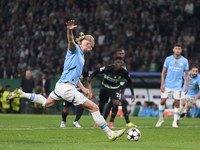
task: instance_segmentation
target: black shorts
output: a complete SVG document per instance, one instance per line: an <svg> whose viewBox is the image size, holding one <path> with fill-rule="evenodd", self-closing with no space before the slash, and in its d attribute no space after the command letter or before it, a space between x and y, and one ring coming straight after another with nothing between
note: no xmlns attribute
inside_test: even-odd
<svg viewBox="0 0 200 150"><path fill-rule="evenodd" d="M125 90L125 86L123 85L121 85L120 88L120 93L123 94L124 94Z"/></svg>
<svg viewBox="0 0 200 150"><path fill-rule="evenodd" d="M63 107L69 107L73 105L73 103L71 102L69 102L65 100L63 102Z"/></svg>
<svg viewBox="0 0 200 150"><path fill-rule="evenodd" d="M99 99L100 99L99 102L102 103L108 103L109 98L111 98L111 100L120 100L121 99L121 95L120 88L116 89L111 89L113 90L109 89L108 90L106 89L102 89L100 90Z"/></svg>

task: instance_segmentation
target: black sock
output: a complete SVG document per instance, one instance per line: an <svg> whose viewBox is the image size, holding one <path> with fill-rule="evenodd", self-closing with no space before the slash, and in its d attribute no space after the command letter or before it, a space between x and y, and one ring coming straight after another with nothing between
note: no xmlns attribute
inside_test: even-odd
<svg viewBox="0 0 200 150"><path fill-rule="evenodd" d="M66 118L68 114L69 113L66 113L62 112L62 121L66 122Z"/></svg>
<svg viewBox="0 0 200 150"><path fill-rule="evenodd" d="M77 108L77 112L76 116L75 121L78 121L82 115L84 110L83 108L79 107Z"/></svg>
<svg viewBox="0 0 200 150"><path fill-rule="evenodd" d="M110 112L112 105L112 104L113 103L109 102L105 110L104 119L106 120Z"/></svg>
<svg viewBox="0 0 200 150"><path fill-rule="evenodd" d="M122 103L121 101L122 106L122 110L127 124L128 123L130 122L129 118L129 114L127 110L127 101L123 101Z"/></svg>
<svg viewBox="0 0 200 150"><path fill-rule="evenodd" d="M99 109L101 116L103 114L104 104L105 103L99 103Z"/></svg>
<svg viewBox="0 0 200 150"><path fill-rule="evenodd" d="M113 106L111 117L110 122L114 122L114 120L118 111L118 106L113 107L115 106Z"/></svg>

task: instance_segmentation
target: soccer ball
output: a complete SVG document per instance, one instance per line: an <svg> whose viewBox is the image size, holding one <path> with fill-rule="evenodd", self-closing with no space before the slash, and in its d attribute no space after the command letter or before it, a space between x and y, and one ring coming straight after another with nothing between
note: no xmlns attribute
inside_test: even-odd
<svg viewBox="0 0 200 150"><path fill-rule="evenodd" d="M130 141L138 141L141 137L141 132L136 128L132 128L128 130L127 133L127 139Z"/></svg>

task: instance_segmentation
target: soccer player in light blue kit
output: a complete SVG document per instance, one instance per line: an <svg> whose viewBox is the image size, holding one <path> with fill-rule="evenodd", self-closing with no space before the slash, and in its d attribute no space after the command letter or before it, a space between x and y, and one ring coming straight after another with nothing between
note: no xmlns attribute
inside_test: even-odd
<svg viewBox="0 0 200 150"><path fill-rule="evenodd" d="M185 73L186 86L184 90L187 95L188 89L189 77L188 72L189 68L188 64L188 60L182 56L181 55L182 49L180 44L178 42L176 45L175 43L173 50L174 54L170 56L168 56L165 60L162 72L161 81L161 88L160 86L161 92L161 101L159 107L159 119L156 125L156 127L160 127L164 121L163 117L165 108L165 104L168 97L171 92L173 92L173 96L175 100L174 105L175 103L174 114L174 120L172 124L172 127L178 127L177 122L178 118L179 120L180 112L180 100L181 96L182 78L184 71Z"/></svg>
<svg viewBox="0 0 200 150"><path fill-rule="evenodd" d="M180 112L182 113L183 110L185 106L185 105L187 101L186 109L186 113L189 113L191 108L191 106L192 108L194 104L195 105L197 100L200 96L200 75L198 74L199 70L199 66L197 64L193 64L190 68L189 77L189 87L188 92L189 93L185 94L184 90L186 86L186 79L185 81L184 79L184 84L182 89L181 98ZM183 77L185 79L185 73Z"/></svg>
<svg viewBox="0 0 200 150"><path fill-rule="evenodd" d="M46 107L51 107L56 104L62 99L63 99L87 110L90 111L94 120L101 128L107 135L109 139L113 141L117 139L118 137L122 136L125 131L125 129L118 130L113 132L110 128L109 129L105 120L101 115L98 107L96 104L89 100L82 94L76 89L77 86L82 90L84 94L89 94L89 90L84 87L79 79L81 75L85 61L84 57L84 53L90 52L94 46L95 42L94 38L90 35L85 35L82 33L80 33L80 37L76 39L76 40L78 44L75 43L73 34L72 30L78 25L74 25L75 20L72 20L67 23L66 22L67 28L68 50L65 58L64 67L61 78L59 80L56 84L55 87L54 91L51 92L47 99L41 95L37 94L26 93L20 90L21 89L16 89L15 91L10 93L7 97L7 99L11 99L17 97L30 99L32 102L41 104Z"/></svg>

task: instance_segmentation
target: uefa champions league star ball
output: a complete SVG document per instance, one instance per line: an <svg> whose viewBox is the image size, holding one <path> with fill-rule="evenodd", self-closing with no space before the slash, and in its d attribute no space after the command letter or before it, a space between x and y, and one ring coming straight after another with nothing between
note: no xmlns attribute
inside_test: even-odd
<svg viewBox="0 0 200 150"><path fill-rule="evenodd" d="M136 128L132 128L127 131L127 135L126 136L129 141L138 141L141 137L141 132Z"/></svg>

